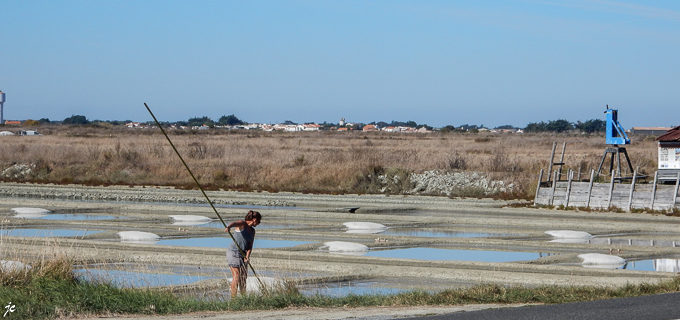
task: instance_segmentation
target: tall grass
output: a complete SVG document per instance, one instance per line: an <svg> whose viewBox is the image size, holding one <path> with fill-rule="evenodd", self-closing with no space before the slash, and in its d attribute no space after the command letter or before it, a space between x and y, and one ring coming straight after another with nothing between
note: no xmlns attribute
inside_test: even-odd
<svg viewBox="0 0 680 320"><path fill-rule="evenodd" d="M582 171L585 178L589 169L596 168L603 156L604 136L507 134L503 135L447 133L413 134L393 133L331 132L295 133L224 130L181 131L171 129L170 136L202 184L209 188L241 190L289 191L320 193L402 193L408 189L401 178L411 172L421 173L428 170L463 171L481 172L493 179L513 183L516 195L531 196L539 170L547 167L553 141L568 142L563 173L569 168ZM4 181L21 181L94 184L134 184L192 186L192 181L158 130L53 127L41 129L46 135L39 137L0 137L0 171L19 163L34 166L30 173L16 177L3 177ZM656 169L656 142L646 139L628 147L634 166L640 166L643 172L650 173ZM401 179L386 189L378 188L372 173L390 173Z"/></svg>
<svg viewBox="0 0 680 320"><path fill-rule="evenodd" d="M168 314L201 311L252 310L275 309L290 307L320 307L324 308L341 307L443 305L493 303L509 304L514 303L543 303L550 304L627 297L680 291L680 278L656 284L627 285L619 288L603 287L564 287L552 285L532 288L520 287L508 287L491 284L436 292L414 291L385 295L381 294L351 295L340 297L332 297L321 295L305 296L292 286L284 286L266 295L256 294L243 295L231 300L201 300L189 297L179 298L167 291L143 289L119 288L109 283L80 281L74 276L70 260L60 259L37 264L34 268L0 272L0 301L17 306L8 319L43 319L86 314L92 315L97 314Z"/></svg>

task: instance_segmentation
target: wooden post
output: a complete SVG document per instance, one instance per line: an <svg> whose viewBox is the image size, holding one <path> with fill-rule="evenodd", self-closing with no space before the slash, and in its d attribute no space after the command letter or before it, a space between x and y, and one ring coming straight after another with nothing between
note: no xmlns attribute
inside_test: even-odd
<svg viewBox="0 0 680 320"><path fill-rule="evenodd" d="M676 180L676 184L674 192L672 207L673 209L675 206L675 205L678 193L678 189L680 184L680 171L677 175Z"/></svg>
<svg viewBox="0 0 680 320"><path fill-rule="evenodd" d="M571 187L572 183L572 179L574 174L574 171L570 169L569 169L567 174L568 176L568 183L566 192L565 197L565 208L568 207L570 196Z"/></svg>
<svg viewBox="0 0 680 320"><path fill-rule="evenodd" d="M591 172L589 185L587 197L586 207L589 207L589 203L590 203L592 189L593 185L594 175L594 169L591 169Z"/></svg>
<svg viewBox="0 0 680 320"><path fill-rule="evenodd" d="M564 158L566 147L566 142L563 143L562 155L561 153L560 163L564 163ZM560 165L559 170L558 168L559 172L558 179L561 178L562 170L562 165Z"/></svg>
<svg viewBox="0 0 680 320"><path fill-rule="evenodd" d="M612 170L611 173L611 179L609 191L608 204L608 209L611 208L612 199L614 183L614 170Z"/></svg>
<svg viewBox="0 0 680 320"><path fill-rule="evenodd" d="M582 170L581 166L579 166L578 171L577 181L581 181L581 170Z"/></svg>
<svg viewBox="0 0 680 320"><path fill-rule="evenodd" d="M539 177L536 192L535 197L534 204L535 206L538 199L540 189L541 185L542 178L544 170L542 169L541 168L539 175Z"/></svg>
<svg viewBox="0 0 680 320"><path fill-rule="evenodd" d="M653 185L651 195L650 206L650 210L653 210L653 206L655 201L655 195L657 188L658 171L655 172L655 173Z"/></svg>
<svg viewBox="0 0 680 320"><path fill-rule="evenodd" d="M548 181L550 181L551 177L550 172L552 172L553 162L554 164L554 156L557 142L553 142L553 145L549 163L548 172Z"/></svg>
<svg viewBox="0 0 680 320"><path fill-rule="evenodd" d="M632 205L633 195L635 187L636 179L638 170L637 172L637 169L634 173L631 184L629 198L628 205L627 207L629 212L631 209Z"/></svg>
<svg viewBox="0 0 680 320"><path fill-rule="evenodd" d="M617 167L618 175L620 178L622 177L621 166L620 152L620 148L617 147L617 153L616 151L617 159Z"/></svg>
<svg viewBox="0 0 680 320"><path fill-rule="evenodd" d="M556 169L553 176L552 189L550 200L550 204L551 206L554 202L554 198L557 181L557 171Z"/></svg>

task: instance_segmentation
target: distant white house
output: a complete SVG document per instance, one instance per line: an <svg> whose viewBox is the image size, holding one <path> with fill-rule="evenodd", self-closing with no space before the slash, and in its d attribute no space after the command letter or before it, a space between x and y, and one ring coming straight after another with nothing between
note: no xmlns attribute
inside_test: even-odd
<svg viewBox="0 0 680 320"><path fill-rule="evenodd" d="M305 124L303 125L302 126L302 131L317 131L320 129L321 125L315 124Z"/></svg>

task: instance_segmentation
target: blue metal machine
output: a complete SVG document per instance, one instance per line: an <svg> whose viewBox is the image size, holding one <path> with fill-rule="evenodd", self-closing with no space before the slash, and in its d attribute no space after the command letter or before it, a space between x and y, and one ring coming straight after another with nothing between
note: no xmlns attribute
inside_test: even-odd
<svg viewBox="0 0 680 320"><path fill-rule="evenodd" d="M612 154L609 165L609 171L613 175L611 179L620 181L632 178L622 176L621 167L621 154L623 154L627 163L630 175L634 172L633 168L625 147L619 147L619 145L626 145L631 143L631 142L620 123L618 121L618 110L614 109L609 109L608 104L605 114L607 114L606 125L606 144L613 146L605 148L604 154L597 171L597 175L599 176L605 161L608 154Z"/></svg>
<svg viewBox="0 0 680 320"><path fill-rule="evenodd" d="M630 144L630 140L621 125L618 121L618 110L614 109L609 109L607 105L607 110L604 112L607 114L606 125L606 144L611 145L623 145Z"/></svg>

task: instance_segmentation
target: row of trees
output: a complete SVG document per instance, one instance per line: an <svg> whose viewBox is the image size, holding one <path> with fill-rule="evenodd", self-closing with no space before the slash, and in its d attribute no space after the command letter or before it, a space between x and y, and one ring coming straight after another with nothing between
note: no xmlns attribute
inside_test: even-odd
<svg viewBox="0 0 680 320"><path fill-rule="evenodd" d="M570 122L562 119L529 123L523 130L528 133L553 132L558 133L576 130L587 133L605 132L606 128L606 122L599 119L591 119L584 122L579 121L575 122ZM248 123L241 120L233 114L221 116L217 122L206 116L189 118L187 121L168 122L164 122L165 125L173 124L192 127L195 126L213 126L218 125L225 126L244 125ZM72 125L82 125L103 123L107 123L111 125L124 125L133 121L129 120L120 121L118 120L99 120L89 121L84 115L73 115L61 121L63 124ZM411 120L405 122L392 120L390 123L383 121L375 121L368 123L382 128L391 126L396 127L408 127L434 129L426 124L419 124ZM466 124L459 126L448 125L441 128L441 132L476 132L485 125L470 125ZM51 123L50 119L44 118L39 120L29 120L31 125L37 125L45 123ZM497 129L518 129L510 125L505 125L494 128ZM324 122L322 125L326 129L333 126L337 126L337 124ZM365 124L357 124L355 129L361 129ZM286 120L284 124L297 124L289 120ZM147 123L152 125L155 123L149 122Z"/></svg>
<svg viewBox="0 0 680 320"><path fill-rule="evenodd" d="M227 125L231 126L236 125L243 125L248 123L241 120L233 114L226 116L221 116L217 122L206 116L190 118L186 121L168 122L161 122L166 125L173 124L184 126L202 126ZM82 115L73 115L62 120L62 124L73 125L77 125L98 124L105 123L116 126L134 122L131 120L95 120L91 121ZM51 123L50 119L45 118L38 120L30 120L32 125L47 123ZM150 125L156 125L152 120L146 123Z"/></svg>
<svg viewBox="0 0 680 320"><path fill-rule="evenodd" d="M217 125L226 126L243 125L248 124L241 120L233 114L226 116L226 115L219 118L217 122L206 116L189 118L187 121L177 121L175 124L177 125L194 127L192 126L202 126L204 125L209 126L213 126Z"/></svg>
<svg viewBox="0 0 680 320"><path fill-rule="evenodd" d="M578 121L573 123L563 119L553 120L546 123L542 121L538 123L529 123L525 129L525 132L557 132L555 133L567 132L573 130L578 130L582 132L589 133L603 132L606 131L606 122L599 119L592 119L585 122Z"/></svg>

